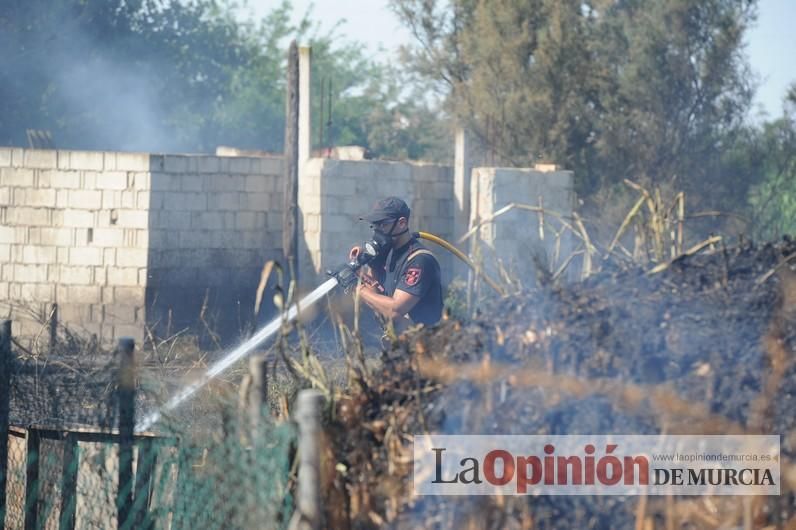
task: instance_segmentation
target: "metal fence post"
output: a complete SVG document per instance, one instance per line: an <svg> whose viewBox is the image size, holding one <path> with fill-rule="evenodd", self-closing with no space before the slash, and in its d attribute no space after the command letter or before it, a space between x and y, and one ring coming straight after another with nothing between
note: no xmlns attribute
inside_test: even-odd
<svg viewBox="0 0 796 530"><path fill-rule="evenodd" d="M35 429L29 428L27 432L26 479L25 490L25 530L34 530L38 528L39 477L40 461L40 438L39 431Z"/></svg>
<svg viewBox="0 0 796 530"><path fill-rule="evenodd" d="M76 517L77 493L76 489L79 464L79 450L77 437L74 433L68 432L64 439L61 485L61 509L59 530L73 530L76 526Z"/></svg>
<svg viewBox="0 0 796 530"><path fill-rule="evenodd" d="M10 398L10 380L12 364L11 351L11 320L4 320L0 325L0 526L4 527L6 508L6 486L7 480L8 458L9 416Z"/></svg>
<svg viewBox="0 0 796 530"><path fill-rule="evenodd" d="M304 390L299 393L297 401L296 421L298 425L298 445L299 463L297 493L297 510L291 521L290 530L317 530L321 529L322 517L320 487L320 415L324 399L322 394L316 390Z"/></svg>
<svg viewBox="0 0 796 530"><path fill-rule="evenodd" d="M130 517L133 498L133 454L135 411L135 387L134 342L133 338L120 338L118 344L119 365L118 380L119 418L119 462L117 500L117 522L118 528L132 528L132 521Z"/></svg>

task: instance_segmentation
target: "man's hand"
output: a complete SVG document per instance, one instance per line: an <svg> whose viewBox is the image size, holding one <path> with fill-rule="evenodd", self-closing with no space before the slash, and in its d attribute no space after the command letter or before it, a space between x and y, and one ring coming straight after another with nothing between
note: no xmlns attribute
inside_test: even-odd
<svg viewBox="0 0 796 530"><path fill-rule="evenodd" d="M377 293L381 294L385 291L382 285L378 281L370 272L366 272L361 268L359 272L361 281L360 285L360 289L364 288L368 288L372 290Z"/></svg>

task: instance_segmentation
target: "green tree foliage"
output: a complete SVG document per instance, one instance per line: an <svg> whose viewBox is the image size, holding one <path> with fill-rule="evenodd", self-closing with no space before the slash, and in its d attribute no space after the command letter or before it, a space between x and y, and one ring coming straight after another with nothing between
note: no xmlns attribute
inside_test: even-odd
<svg viewBox="0 0 796 530"><path fill-rule="evenodd" d="M652 183L678 179L683 187L703 188L722 172L712 170L712 161L718 159L726 133L741 125L752 93L742 51L742 34L754 16L753 0L494 0L452 0L443 4L434 0L392 0L395 11L418 40L404 55L408 66L417 74L438 80L451 114L466 124L505 162L526 166L540 159L555 161L575 171L579 191L584 194L628 177Z"/></svg>
<svg viewBox="0 0 796 530"><path fill-rule="evenodd" d="M432 127L427 106L413 102L386 68L365 56L362 45L346 42L332 34L323 34L306 14L295 27L291 22L292 6L285 0L259 22L239 22L230 0L9 0L0 14L0 53L4 58L4 81L0 86L0 145L25 145L25 129L50 129L59 148L207 152L222 144L278 152L283 149L284 135L286 47L292 37L313 44L314 80L332 79L334 100L332 134L335 144L367 145L378 156L426 156L432 145L426 128ZM422 127L406 128L405 134L387 134L399 115ZM318 110L320 87L317 82L313 105Z"/></svg>
<svg viewBox="0 0 796 530"><path fill-rule="evenodd" d="M755 130L754 134L741 151L742 156L755 160L755 167L762 176L762 182L750 189L749 200L756 234L762 238L774 238L787 234L796 236L796 83L790 90L782 117L774 121L763 124L762 128Z"/></svg>

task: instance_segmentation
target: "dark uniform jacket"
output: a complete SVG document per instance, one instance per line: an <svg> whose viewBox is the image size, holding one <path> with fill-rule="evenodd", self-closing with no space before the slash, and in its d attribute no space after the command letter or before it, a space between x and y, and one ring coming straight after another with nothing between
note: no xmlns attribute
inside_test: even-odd
<svg viewBox="0 0 796 530"><path fill-rule="evenodd" d="M392 250L386 259L371 265L375 277L381 283L385 290L384 294L391 297L397 288L420 298L416 305L409 311L409 316L414 323L422 323L426 325L436 324L441 319L443 308L443 299L440 270L439 264L434 256L419 242L417 238L413 238L403 246Z"/></svg>

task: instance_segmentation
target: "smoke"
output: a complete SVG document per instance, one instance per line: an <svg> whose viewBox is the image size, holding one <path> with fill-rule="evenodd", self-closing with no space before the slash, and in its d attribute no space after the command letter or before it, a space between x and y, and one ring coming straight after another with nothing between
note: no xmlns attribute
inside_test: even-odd
<svg viewBox="0 0 796 530"><path fill-rule="evenodd" d="M189 151L201 146L197 128L204 109L196 109L196 116L184 112L184 87L178 82L175 48L179 50L178 35L154 32L146 24L158 13L132 15L124 4L116 7L89 5L62 5L52 8L34 0L30 5L11 9L0 21L0 53L9 59L3 67L4 82L0 90L0 144L25 145L25 129L51 130L56 147L71 149L150 151Z"/></svg>

